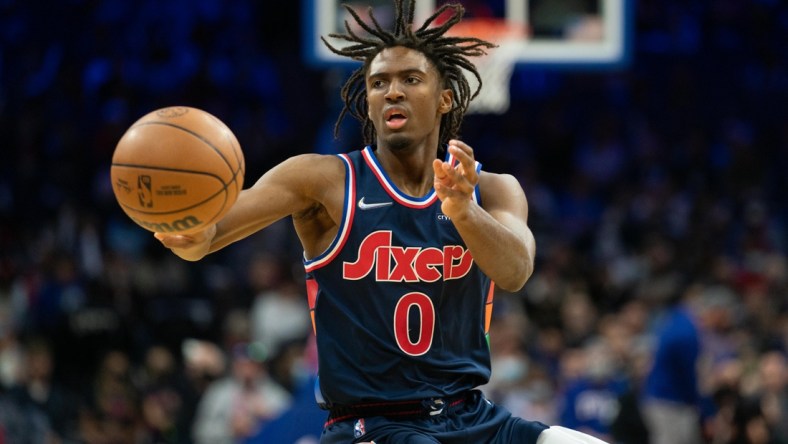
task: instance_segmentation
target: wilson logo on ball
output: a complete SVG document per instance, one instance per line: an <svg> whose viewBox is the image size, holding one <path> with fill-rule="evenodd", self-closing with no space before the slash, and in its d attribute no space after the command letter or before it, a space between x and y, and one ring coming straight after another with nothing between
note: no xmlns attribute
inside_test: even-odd
<svg viewBox="0 0 788 444"><path fill-rule="evenodd" d="M204 223L196 217L191 215L183 218L174 220L170 222L149 222L132 217L132 220L141 226L153 232L168 233L174 233L183 232L192 229Z"/></svg>

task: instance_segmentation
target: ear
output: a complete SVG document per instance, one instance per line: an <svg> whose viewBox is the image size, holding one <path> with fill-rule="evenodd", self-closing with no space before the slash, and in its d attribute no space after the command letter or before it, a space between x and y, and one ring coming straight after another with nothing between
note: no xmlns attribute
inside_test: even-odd
<svg viewBox="0 0 788 444"><path fill-rule="evenodd" d="M450 89L445 89L441 91L440 100L438 111L441 114L445 114L451 111L453 107L453 91Z"/></svg>

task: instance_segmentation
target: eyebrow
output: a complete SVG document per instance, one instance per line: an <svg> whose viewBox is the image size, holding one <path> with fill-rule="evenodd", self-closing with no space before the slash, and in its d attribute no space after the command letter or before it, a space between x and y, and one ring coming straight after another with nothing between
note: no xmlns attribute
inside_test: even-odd
<svg viewBox="0 0 788 444"><path fill-rule="evenodd" d="M411 67L409 68L399 69L392 71L380 71L367 73L369 78L374 78L390 76L397 76L413 74L421 74L426 75L427 73L419 68Z"/></svg>

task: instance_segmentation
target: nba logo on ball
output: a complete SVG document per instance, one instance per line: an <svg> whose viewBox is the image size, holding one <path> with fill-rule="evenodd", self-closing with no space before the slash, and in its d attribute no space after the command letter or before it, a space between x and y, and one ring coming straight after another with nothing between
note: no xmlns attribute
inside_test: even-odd
<svg viewBox="0 0 788 444"><path fill-rule="evenodd" d="M115 196L122 210L136 223L149 231L182 234L199 231L219 221L233 205L242 189L245 170L244 157L236 137L222 121L205 111L190 107L178 106L159 109L149 113L131 125L118 142L112 157L111 179Z"/></svg>
<svg viewBox="0 0 788 444"><path fill-rule="evenodd" d="M140 175L138 178L138 193L140 206L149 208L153 206L152 196L151 191L151 177L147 175Z"/></svg>

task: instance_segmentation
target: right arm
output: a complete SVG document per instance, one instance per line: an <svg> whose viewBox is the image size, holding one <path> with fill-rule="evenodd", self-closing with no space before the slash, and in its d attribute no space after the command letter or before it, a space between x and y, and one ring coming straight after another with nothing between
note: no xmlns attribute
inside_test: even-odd
<svg viewBox="0 0 788 444"><path fill-rule="evenodd" d="M290 158L269 170L251 187L242 191L234 205L220 221L202 231L187 235L178 235L155 233L155 237L182 259L190 261L196 261L260 230L285 217L298 214L309 213L312 208L325 207L333 186L344 183L344 167L339 157L328 155L306 154ZM327 213L331 215L337 213L329 207Z"/></svg>

